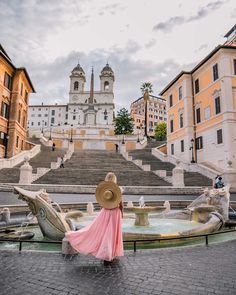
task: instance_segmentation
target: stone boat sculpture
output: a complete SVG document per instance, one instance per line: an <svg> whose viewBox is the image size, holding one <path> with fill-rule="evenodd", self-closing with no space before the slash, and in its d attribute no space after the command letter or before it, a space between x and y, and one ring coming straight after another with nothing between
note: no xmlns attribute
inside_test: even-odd
<svg viewBox="0 0 236 295"><path fill-rule="evenodd" d="M65 232L71 230L75 230L78 225L78 219L83 216L83 213L79 211L70 211L67 213L63 213L59 205L51 200L49 196L45 190L35 191L28 191L18 187L14 187L14 191L18 196L19 199L26 201L32 213L37 217L38 223L43 235L48 238L52 240L61 240L64 238Z"/></svg>
<svg viewBox="0 0 236 295"><path fill-rule="evenodd" d="M214 232L220 229L225 223L228 219L229 211L230 191L229 193L230 186L227 186L221 189L210 189L206 188L203 193L196 199L185 209L181 211L177 212L172 212L160 214L159 218L165 218L189 220L198 222L200 225L193 229L187 231L179 232L176 236L188 236L209 233Z"/></svg>

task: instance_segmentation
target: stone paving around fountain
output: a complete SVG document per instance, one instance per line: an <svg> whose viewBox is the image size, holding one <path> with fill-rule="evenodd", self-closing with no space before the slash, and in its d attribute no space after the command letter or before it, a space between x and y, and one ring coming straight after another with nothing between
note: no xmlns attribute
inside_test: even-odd
<svg viewBox="0 0 236 295"><path fill-rule="evenodd" d="M8 251L0 251L0 295L24 295L56 294L60 295L79 294L97 294L124 294L131 295L136 294L189 295L193 294L200 295L231 295L236 294L236 283L235 279L236 267L236 258L235 254L236 246L236 240L219 244L212 244L208 247L202 246L198 246L182 248L153 250L138 250L135 255L132 251L126 251L124 257L108 266L104 266L102 262L92 257L80 256L76 256L72 259L66 258L59 254L24 252L21 253Z"/></svg>

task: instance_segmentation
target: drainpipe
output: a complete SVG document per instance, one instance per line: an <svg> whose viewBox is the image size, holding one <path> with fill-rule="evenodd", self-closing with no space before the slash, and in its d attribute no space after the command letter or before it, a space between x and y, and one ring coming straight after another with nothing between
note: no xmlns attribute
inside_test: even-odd
<svg viewBox="0 0 236 295"><path fill-rule="evenodd" d="M196 164L197 162L197 157L196 142L196 129L195 114L195 101L194 86L192 74L191 75L192 92L192 96L193 110L193 136L194 142L193 146L194 150L194 157Z"/></svg>

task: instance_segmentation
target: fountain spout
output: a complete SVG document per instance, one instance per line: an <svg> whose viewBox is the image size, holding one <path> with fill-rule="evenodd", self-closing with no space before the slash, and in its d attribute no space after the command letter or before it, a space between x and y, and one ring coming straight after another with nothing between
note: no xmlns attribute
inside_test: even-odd
<svg viewBox="0 0 236 295"><path fill-rule="evenodd" d="M144 198L142 195L139 200L139 206L140 208L144 208L145 207L145 203Z"/></svg>

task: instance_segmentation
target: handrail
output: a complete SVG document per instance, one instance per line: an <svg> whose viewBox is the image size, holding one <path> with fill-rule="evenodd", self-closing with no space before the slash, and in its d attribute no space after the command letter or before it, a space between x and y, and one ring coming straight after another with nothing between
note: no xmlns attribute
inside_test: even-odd
<svg viewBox="0 0 236 295"><path fill-rule="evenodd" d="M207 246L209 245L209 241L208 237L210 236L228 233L232 232L236 232L236 229L232 229L234 230L229 230L216 232L212 233L197 235L188 236L172 237L163 238L147 239L128 240L124 240L123 243L133 243L133 249L135 253L137 250L137 243L142 242L150 242L172 240L177 240L194 238L205 237L205 245ZM8 242L19 243L19 252L23 251L22 250L22 244L25 243L54 244L62 244L62 241L50 241L30 240L10 239L8 239L0 238L0 242Z"/></svg>

